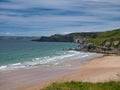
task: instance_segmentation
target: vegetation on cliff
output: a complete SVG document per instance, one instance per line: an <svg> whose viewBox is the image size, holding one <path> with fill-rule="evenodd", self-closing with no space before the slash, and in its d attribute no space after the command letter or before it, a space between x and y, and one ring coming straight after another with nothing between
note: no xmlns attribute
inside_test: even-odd
<svg viewBox="0 0 120 90"><path fill-rule="evenodd" d="M100 46L100 45L104 44L104 42L108 41L113 42L111 41L116 41L116 40L120 41L120 29L116 29L118 30L109 31L96 33L96 38L88 38L89 42L91 42L96 45ZM119 44L120 44L120 43L119 42ZM112 45L111 44L111 46L112 46ZM116 44L116 46L117 46L117 45Z"/></svg>

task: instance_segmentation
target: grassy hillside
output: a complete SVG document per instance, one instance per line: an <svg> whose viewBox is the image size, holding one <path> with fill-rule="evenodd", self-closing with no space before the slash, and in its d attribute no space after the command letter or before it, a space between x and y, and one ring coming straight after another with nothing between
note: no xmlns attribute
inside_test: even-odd
<svg viewBox="0 0 120 90"><path fill-rule="evenodd" d="M89 42L91 42L95 44L95 45L99 45L98 46L103 44L103 42L111 40L120 40L120 29L116 29L118 30L109 31L96 33L96 38L90 38L92 37L88 38L89 40Z"/></svg>
<svg viewBox="0 0 120 90"><path fill-rule="evenodd" d="M115 30L103 32L99 32L98 34L98 38L120 38L120 29Z"/></svg>
<svg viewBox="0 0 120 90"><path fill-rule="evenodd" d="M112 82L98 83L94 83L80 82L66 82L64 83L53 83L52 85L45 88L42 90L120 90L120 82Z"/></svg>

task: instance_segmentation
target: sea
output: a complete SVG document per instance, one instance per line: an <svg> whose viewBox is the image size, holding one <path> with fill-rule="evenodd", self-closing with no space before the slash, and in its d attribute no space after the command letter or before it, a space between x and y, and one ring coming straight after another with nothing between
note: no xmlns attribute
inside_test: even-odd
<svg viewBox="0 0 120 90"><path fill-rule="evenodd" d="M91 53L83 52L78 51L68 50L70 48L74 48L78 46L76 43L60 42L38 42L27 40L0 40L0 71L15 70L15 69L28 68L38 66L60 66L60 64L67 60L74 59L72 60L79 58L83 58L88 57L92 55L95 55L95 53Z"/></svg>

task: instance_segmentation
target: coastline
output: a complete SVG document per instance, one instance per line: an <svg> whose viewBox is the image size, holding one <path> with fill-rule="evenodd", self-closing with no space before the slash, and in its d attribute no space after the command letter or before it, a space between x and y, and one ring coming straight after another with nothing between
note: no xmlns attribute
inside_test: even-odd
<svg viewBox="0 0 120 90"><path fill-rule="evenodd" d="M112 80L120 80L119 73L120 75L120 56L114 56L116 55L108 56L102 55L104 56L99 56L93 57L90 59L89 57L89 61L86 65L86 62L85 65L79 66L79 64L77 60L70 62L75 64L74 65L73 67L45 67L41 68L37 67L38 68L23 69L22 71L22 69L10 72L1 73L0 76L0 90L34 90L38 90L52 83L57 81L58 82L73 81L96 82L102 82ZM109 64L108 62L109 59Z"/></svg>

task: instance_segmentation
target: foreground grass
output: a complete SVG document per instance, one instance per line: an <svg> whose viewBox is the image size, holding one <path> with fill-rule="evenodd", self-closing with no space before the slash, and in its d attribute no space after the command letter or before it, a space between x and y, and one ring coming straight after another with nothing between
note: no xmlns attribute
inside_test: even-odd
<svg viewBox="0 0 120 90"><path fill-rule="evenodd" d="M95 83L81 82L75 82L71 81L73 82L58 83L54 83L50 86L47 87L41 90L120 90L120 82L114 82L110 81L112 82L99 83Z"/></svg>

